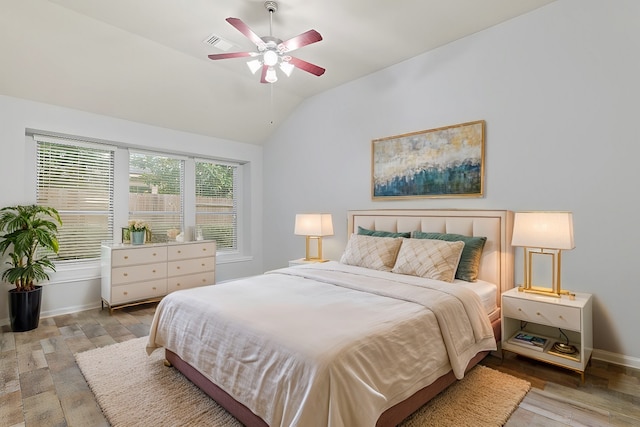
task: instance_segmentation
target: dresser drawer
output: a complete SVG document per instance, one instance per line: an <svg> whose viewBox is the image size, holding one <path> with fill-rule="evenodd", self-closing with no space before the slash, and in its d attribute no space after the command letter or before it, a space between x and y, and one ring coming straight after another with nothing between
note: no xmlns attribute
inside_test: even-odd
<svg viewBox="0 0 640 427"><path fill-rule="evenodd" d="M154 263L152 264L147 264L123 267L113 268L111 274L111 280L112 286L135 282L155 279L166 278L167 263Z"/></svg>
<svg viewBox="0 0 640 427"><path fill-rule="evenodd" d="M117 286L112 287L111 304L117 304L159 297L164 296L167 292L167 283L166 278L156 280Z"/></svg>
<svg viewBox="0 0 640 427"><path fill-rule="evenodd" d="M577 331L581 331L580 309L575 307L569 307L552 303L545 303L518 298L504 297L502 309L505 317L513 318L545 325L555 327Z"/></svg>
<svg viewBox="0 0 640 427"><path fill-rule="evenodd" d="M167 251L166 247L155 247L144 247L123 249L113 250L111 254L111 262L113 267L117 267L147 263L164 262L167 260Z"/></svg>
<svg viewBox="0 0 640 427"><path fill-rule="evenodd" d="M215 241L208 241L206 242L185 244L181 245L171 245L167 247L168 251L168 257L169 261L193 258L204 257L211 257L215 256L216 250L216 246Z"/></svg>
<svg viewBox="0 0 640 427"><path fill-rule="evenodd" d="M212 271L198 274L192 274L175 277L168 277L167 282L168 292L172 292L178 290L191 288L200 286L211 285L215 284L215 273Z"/></svg>
<svg viewBox="0 0 640 427"><path fill-rule="evenodd" d="M172 261L168 262L168 276L170 277L192 273L200 272L213 271L215 270L215 258L211 257L207 258L200 258L177 261Z"/></svg>

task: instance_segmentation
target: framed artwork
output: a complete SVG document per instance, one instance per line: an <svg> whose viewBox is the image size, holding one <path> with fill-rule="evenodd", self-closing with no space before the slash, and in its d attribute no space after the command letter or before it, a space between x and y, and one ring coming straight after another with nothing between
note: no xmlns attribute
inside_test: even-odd
<svg viewBox="0 0 640 427"><path fill-rule="evenodd" d="M427 197L484 197L484 157L485 121L482 120L372 140L372 196L373 200Z"/></svg>
<svg viewBox="0 0 640 427"><path fill-rule="evenodd" d="M126 244L130 243L130 231L128 227L122 227L121 229L122 239L122 243Z"/></svg>

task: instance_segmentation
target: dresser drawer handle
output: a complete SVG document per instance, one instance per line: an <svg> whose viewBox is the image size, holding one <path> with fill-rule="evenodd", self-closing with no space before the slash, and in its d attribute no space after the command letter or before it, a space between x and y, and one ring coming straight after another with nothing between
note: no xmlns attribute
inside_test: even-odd
<svg viewBox="0 0 640 427"><path fill-rule="evenodd" d="M122 293L126 296L127 294L128 296L128 292L125 291L125 292Z"/></svg>
<svg viewBox="0 0 640 427"><path fill-rule="evenodd" d="M179 283L177 283L176 286L179 287L182 285Z"/></svg>
<svg viewBox="0 0 640 427"><path fill-rule="evenodd" d="M535 313L539 316L542 314L539 312Z"/></svg>
<svg viewBox="0 0 640 427"><path fill-rule="evenodd" d="M522 309L520 308L518 308L518 311L522 312Z"/></svg>
<svg viewBox="0 0 640 427"><path fill-rule="evenodd" d="M201 266L204 267L205 267L205 263L202 263Z"/></svg>
<svg viewBox="0 0 640 427"><path fill-rule="evenodd" d="M154 253L153 252L153 256L156 256L158 254Z"/></svg>
<svg viewBox="0 0 640 427"><path fill-rule="evenodd" d="M203 251L207 251L207 249L206 248L202 248Z"/></svg>
<svg viewBox="0 0 640 427"><path fill-rule="evenodd" d="M128 276L128 273L126 273L122 274L126 277Z"/></svg>
<svg viewBox="0 0 640 427"><path fill-rule="evenodd" d="M181 267L179 266L175 267L179 270Z"/></svg>
<svg viewBox="0 0 640 427"><path fill-rule="evenodd" d="M126 261L129 257L128 256L124 256L124 258Z"/></svg>
<svg viewBox="0 0 640 427"><path fill-rule="evenodd" d="M152 288L155 292L156 288L156 287L152 287Z"/></svg>
<svg viewBox="0 0 640 427"><path fill-rule="evenodd" d="M202 281L204 284L206 281L206 279L203 278Z"/></svg>
<svg viewBox="0 0 640 427"><path fill-rule="evenodd" d="M157 273L156 272L155 268L154 270L152 270L153 273Z"/></svg>
<svg viewBox="0 0 640 427"><path fill-rule="evenodd" d="M180 254L181 252L181 250L178 250L177 253Z"/></svg>

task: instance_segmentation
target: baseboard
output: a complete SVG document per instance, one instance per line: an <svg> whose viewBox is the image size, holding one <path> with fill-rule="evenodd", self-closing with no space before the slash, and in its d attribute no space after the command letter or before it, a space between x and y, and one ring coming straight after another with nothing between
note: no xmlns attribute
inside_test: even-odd
<svg viewBox="0 0 640 427"><path fill-rule="evenodd" d="M603 350L594 349L592 353L592 359L604 361L612 364L624 366L636 369L640 369L640 358L633 357L607 351Z"/></svg>
<svg viewBox="0 0 640 427"><path fill-rule="evenodd" d="M101 307L101 303L92 302L92 303L82 305L65 307L57 310L42 311L39 318L45 318L57 316L66 314L70 314L93 309ZM9 318L0 319L0 326L3 326L11 324Z"/></svg>

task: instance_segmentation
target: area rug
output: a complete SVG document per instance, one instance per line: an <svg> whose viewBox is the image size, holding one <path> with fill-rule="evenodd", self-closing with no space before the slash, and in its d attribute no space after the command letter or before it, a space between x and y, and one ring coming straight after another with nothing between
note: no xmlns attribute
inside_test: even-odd
<svg viewBox="0 0 640 427"><path fill-rule="evenodd" d="M76 360L107 419L112 426L187 426L242 427L242 424L195 386L175 369L164 367L164 351L158 350L148 357L144 348L148 339L144 337L76 354ZM463 378L421 408L403 423L403 427L449 426L501 426L505 423L531 387L528 382L483 366L478 365Z"/></svg>

